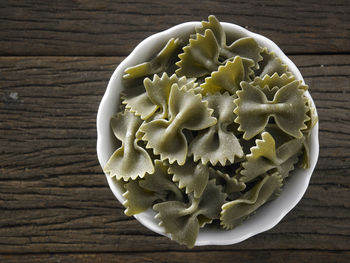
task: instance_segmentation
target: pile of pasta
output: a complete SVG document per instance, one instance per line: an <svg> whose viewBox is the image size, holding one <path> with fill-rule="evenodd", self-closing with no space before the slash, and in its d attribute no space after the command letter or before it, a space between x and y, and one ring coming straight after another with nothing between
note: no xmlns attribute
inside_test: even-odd
<svg viewBox="0 0 350 263"><path fill-rule="evenodd" d="M251 37L237 37L231 44L227 44L226 35L219 21L212 15L207 21L203 21L188 38L173 38L149 61L127 68L124 75L125 83L121 99L121 110L111 120L111 127L116 138L121 142L121 146L113 153L103 171L122 182L125 189L124 198L125 214L131 216L152 208L156 213L156 219L173 240L192 248L195 243L199 229L209 224L226 229L233 229L268 201L277 197L288 176L297 164L306 169L309 165L309 151L308 142L312 128L318 120L311 102L304 94L308 87L295 77L274 53L261 46Z"/></svg>

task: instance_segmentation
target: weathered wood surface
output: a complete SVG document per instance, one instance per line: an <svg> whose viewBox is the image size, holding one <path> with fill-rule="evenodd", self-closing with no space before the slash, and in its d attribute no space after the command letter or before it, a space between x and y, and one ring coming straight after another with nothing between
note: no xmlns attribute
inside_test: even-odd
<svg viewBox="0 0 350 263"><path fill-rule="evenodd" d="M350 3L342 0L272 1L164 1L160 0L114 1L74 0L50 1L27 0L0 1L0 262L177 262L301 262L350 262L350 40ZM145 37L182 22L206 19L209 14L214 14L222 21L232 22L273 39L291 57L303 74L316 104L320 120L320 158L308 189L300 203L273 229L235 245L196 247L190 250L148 230L134 219L124 215L123 209L111 192L96 157L96 113L108 81L113 71L126 55Z"/></svg>
<svg viewBox="0 0 350 263"><path fill-rule="evenodd" d="M145 0L130 1L126 0L111 1L77 0L45 1L37 0L9 0L0 2L0 55L103 55L126 56L142 40L149 35L166 29L180 23L190 21L201 21L211 14L217 15L219 20L238 24L272 39L287 53L350 53L350 6L348 2L343 0L315 0L297 1L293 0L275 1L266 0L238 1L213 1L203 0L199 2L183 0L172 1L156 0L149 1Z"/></svg>
<svg viewBox="0 0 350 263"><path fill-rule="evenodd" d="M301 55L290 57L301 69L317 106L320 119L320 159L306 194L300 203L273 229L236 245L198 247L190 250L146 229L134 219L124 215L123 209L109 189L105 178L96 158L96 132L95 125L97 108L110 76L123 57L0 57L0 228L0 262L99 262L152 262L194 262L200 257L205 263L221 257L224 262L239 258L244 262L260 262L263 257L268 262L348 262L350 258L350 172L350 55L334 55L312 56Z"/></svg>
<svg viewBox="0 0 350 263"><path fill-rule="evenodd" d="M52 262L78 262L87 263L92 262L97 263L112 262L116 263L165 262L179 263L186 262L219 262L230 262L269 263L294 262L301 263L311 263L309 262L326 263L334 262L341 263L349 263L350 252L346 251L342 252L326 251L313 251L303 250L299 251L283 250L275 250L271 251L265 250L245 251L241 250L231 251L209 251L196 252L188 251L184 252L180 251L171 251L167 253L157 252L147 252L122 254L108 253L99 253L71 254L67 253L61 254L42 254L20 255L8 255L0 257L5 263L27 262L43 263ZM332 259L335 261L328 261Z"/></svg>

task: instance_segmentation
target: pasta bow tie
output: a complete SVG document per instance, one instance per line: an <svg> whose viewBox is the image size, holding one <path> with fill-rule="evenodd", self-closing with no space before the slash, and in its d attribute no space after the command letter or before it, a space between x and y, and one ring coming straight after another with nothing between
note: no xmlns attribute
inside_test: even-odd
<svg viewBox="0 0 350 263"><path fill-rule="evenodd" d="M142 122L142 120L129 111L125 111L124 113L119 113L111 119L111 127L116 138L122 142L122 146L114 152L108 161L104 168L105 173L109 173L111 177L115 176L117 180L122 180L127 181L130 179L134 180L139 177L144 177L146 173L154 173L154 167L151 159L147 151L138 145L139 139L135 136Z"/></svg>
<svg viewBox="0 0 350 263"><path fill-rule="evenodd" d="M202 194L199 198L195 198L191 193L189 196L189 202L187 203L180 201L168 201L156 204L152 207L157 213L156 218L160 221L159 225L163 226L166 233L171 233L171 238L182 244L185 244L189 247L193 247L200 228L216 219L220 218L220 213L221 207L224 203L227 196L226 194L222 192L222 187L216 184L215 179L211 179L207 184Z"/></svg>
<svg viewBox="0 0 350 263"><path fill-rule="evenodd" d="M211 72L216 71L219 66L225 64L228 60L232 60L237 56L239 56L245 60L245 66L249 66L245 70L245 77L250 79L250 74L254 74L253 69L259 69L259 63L263 58L260 54L263 50L252 37L243 37L235 39L235 41L228 46L226 42L226 35L218 20L214 16L210 16L208 22L202 22L201 26L196 28L196 34L191 35L188 45L183 48L183 53L179 54L180 61L175 64L179 67L176 71L177 76L197 77L203 77L211 74Z"/></svg>
<svg viewBox="0 0 350 263"><path fill-rule="evenodd" d="M309 118L306 113L307 112L306 99L303 95L304 89L300 88L301 84L299 81L295 80L279 89L274 96L273 100L269 101L260 87L256 87L246 82L241 82L242 90L237 92L238 98L234 101L237 106L234 111L238 116L234 121L240 125L238 129L244 132L243 138L249 140L261 132L267 126L270 117L273 117L278 127L286 133L297 138L301 138L303 135L300 130L306 128L305 122Z"/></svg>
<svg viewBox="0 0 350 263"><path fill-rule="evenodd" d="M196 131L205 129L216 124L217 120L215 117L212 117L213 110L208 108L208 103L202 100L202 96L199 94L196 95L193 90L188 91L185 87L180 88L176 83L172 85L169 97L169 115L172 117L168 120L164 119L156 119L142 125L139 129L144 133L143 140L147 142L146 148L152 148L155 155L156 154L160 154L162 160L167 158L172 165L176 160L179 165L184 165L188 152L188 147L187 140L183 132L183 129Z"/></svg>
<svg viewBox="0 0 350 263"><path fill-rule="evenodd" d="M298 159L298 155L300 154L300 150L303 146L304 138L298 139L292 139L284 143L278 147L276 147L276 142L273 136L268 132L263 132L261 135L261 140L259 139L256 140L256 145L250 149L251 153L246 156L247 157L246 161L242 163L242 169L240 173L239 181L246 183L251 181L255 179L259 176L263 175L272 171L277 171L283 178L287 177L289 173L293 168Z"/></svg>

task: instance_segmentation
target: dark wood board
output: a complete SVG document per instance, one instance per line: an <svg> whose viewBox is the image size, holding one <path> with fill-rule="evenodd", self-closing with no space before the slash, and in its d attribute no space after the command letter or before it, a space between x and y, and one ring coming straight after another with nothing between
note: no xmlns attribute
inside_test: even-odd
<svg viewBox="0 0 350 263"><path fill-rule="evenodd" d="M204 256L208 262L220 255L224 261L240 255L247 262L255 262L252 255L265 256L268 262L278 262L278 258L288 257L290 262L299 261L304 262L317 256L321 263L331 259L341 263L349 258L350 242L350 197L349 193L350 131L350 78L347 74L350 69L350 55L291 56L300 69L310 87L310 91L316 103L320 120L320 158L309 187L302 201L273 229L236 245L197 247L190 250L146 229L134 219L124 215L123 209L111 192L96 157L96 113L110 76L117 65L122 61L123 57L0 57L0 78L0 149L1 153L0 172L0 262L15 262L26 259L36 262L51 261L93 262L114 259L118 262L144 262L159 258L164 262L185 262L183 256L193 259Z"/></svg>
<svg viewBox="0 0 350 263"><path fill-rule="evenodd" d="M347 251L316 251L302 250L298 251L284 250L262 250L246 251L242 250L228 251L212 251L207 251L194 252L190 251L169 251L168 253L156 252L126 253L91 253L79 254L81 253L71 254L67 253L61 254L42 254L20 255L8 255L1 257L2 261L7 263L26 262L40 263L55 262L79 262L86 263L90 262L99 263L109 262L120 263L168 262L175 263L202 262L215 262L219 260L222 262L233 262L238 259L238 262L261 263L261 262L268 263L294 262L303 263L308 263L312 262L323 263L335 262L340 263L349 263L350 253Z"/></svg>
<svg viewBox="0 0 350 263"><path fill-rule="evenodd" d="M341 0L329 1L322 0L236 1L207 1L120 0L114 1L73 0L51 1L27 0L0 1L0 263L30 262L203 262L350 262L350 39L350 2ZM227 246L206 246L189 249L148 230L132 217L124 216L124 209L111 192L96 156L96 117L98 106L113 71L138 43L148 36L183 22L205 20L209 14L214 14L222 21L235 23L266 36L276 42L301 70L317 108L320 120L320 157L308 189L300 203L274 228L238 244Z"/></svg>
<svg viewBox="0 0 350 263"><path fill-rule="evenodd" d="M172 1L157 0L149 1L144 0L130 1L123 0L113 1L78 0L46 1L36 0L10 0L0 2L0 55L101 55L126 56L141 41L148 36L183 22L204 20L211 14L216 15L219 20L237 24L268 37L274 41L287 53L350 53L350 6L348 2L343 0L330 1L326 0L315 0L297 1L293 0L275 1L266 0L234 1L223 0L217 1L204 0L200 1L188 1L184 0Z"/></svg>

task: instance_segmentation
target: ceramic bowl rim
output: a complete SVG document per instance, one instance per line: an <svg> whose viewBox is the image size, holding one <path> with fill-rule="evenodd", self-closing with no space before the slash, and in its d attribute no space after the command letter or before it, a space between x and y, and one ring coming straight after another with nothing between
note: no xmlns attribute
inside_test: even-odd
<svg viewBox="0 0 350 263"><path fill-rule="evenodd" d="M257 214L248 219L235 229L227 231L223 230L201 229L196 242L194 246L213 245L228 245L240 242L250 237L268 230L277 225L288 212L290 212L301 199L305 192L309 184L310 179L317 162L319 152L318 129L318 122L312 130L310 140L310 168L305 170L295 169L299 172L293 171L293 177L297 174L302 173L299 179L298 187L297 191L291 191L295 194L285 199L289 201L286 206L278 205L279 211L273 207L284 194L285 188L292 183L287 183L282 192L279 198L265 205L258 210ZM99 106L97 117L97 154L101 167L103 168L108 159L105 152L106 146L106 140L108 142L106 127L110 130L109 121L112 112L116 112L118 107L117 103L119 96L118 86L116 83L120 82L124 71L127 67L141 62L155 50L155 46L159 51L159 43L164 43L170 38L194 29L194 27L200 25L200 22L186 22L150 36L137 45L130 55L123 60L115 70L110 79L107 88ZM295 65L282 51L273 41L259 34L251 32L243 27L231 23L221 22L221 24L228 35L232 33L244 36L251 36L261 45L276 53L276 54L288 67L297 79L304 81L303 77ZM165 233L154 218L155 213L150 209L145 212L139 214L134 217L145 226L156 233L170 237L170 235ZM106 176L109 186L116 197L121 203L125 200L115 179L106 174ZM259 219L252 220L258 215L267 217L267 212L261 211L265 209L276 213L271 220L264 220L265 223L261 223ZM310 98L314 107L316 108L308 90L305 95ZM114 98L115 105L111 105L112 95ZM251 227L245 226L250 222Z"/></svg>

